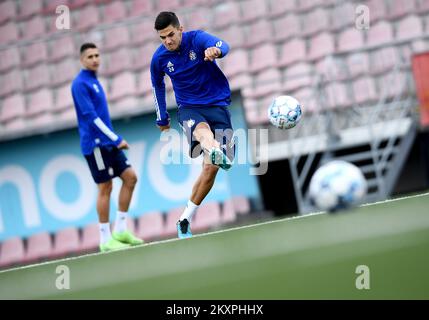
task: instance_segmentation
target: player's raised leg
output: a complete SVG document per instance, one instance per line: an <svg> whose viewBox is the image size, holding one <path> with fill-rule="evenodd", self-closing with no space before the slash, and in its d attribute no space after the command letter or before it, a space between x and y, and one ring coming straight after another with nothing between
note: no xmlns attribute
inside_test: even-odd
<svg viewBox="0 0 429 320"><path fill-rule="evenodd" d="M196 127L193 133L195 140L199 142L201 146L204 151L205 155L208 155L211 164L218 166L225 170L229 170L233 164L231 162L225 154L220 148L220 144L214 137L214 135L209 125L205 122L200 122Z"/></svg>
<svg viewBox="0 0 429 320"><path fill-rule="evenodd" d="M124 243L132 245L138 245L143 243L144 241L134 236L131 231L129 231L127 227L128 211L129 207L132 197L135 186L137 182L137 177L135 171L130 167L126 168L120 176L122 183L119 195L118 211L116 217L114 230L113 237L117 240Z"/></svg>

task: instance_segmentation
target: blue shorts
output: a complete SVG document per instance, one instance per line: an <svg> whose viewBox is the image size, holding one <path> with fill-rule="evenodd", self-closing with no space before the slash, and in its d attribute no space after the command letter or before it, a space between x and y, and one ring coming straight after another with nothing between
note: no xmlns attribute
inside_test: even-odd
<svg viewBox="0 0 429 320"><path fill-rule="evenodd" d="M93 149L93 153L85 156L91 172L92 177L97 184L109 181L115 177L120 176L124 170L131 166L123 151L115 147L97 147Z"/></svg>
<svg viewBox="0 0 429 320"><path fill-rule="evenodd" d="M231 121L231 115L227 107L221 106L200 106L196 107L179 107L177 116L179 124L185 132L190 147L189 150L189 154L191 158L197 158L203 151L198 141L196 141L193 135L193 131L200 122L206 122L209 126L214 135L215 139L220 143L222 149L229 159L233 161L235 154L235 147L234 134Z"/></svg>

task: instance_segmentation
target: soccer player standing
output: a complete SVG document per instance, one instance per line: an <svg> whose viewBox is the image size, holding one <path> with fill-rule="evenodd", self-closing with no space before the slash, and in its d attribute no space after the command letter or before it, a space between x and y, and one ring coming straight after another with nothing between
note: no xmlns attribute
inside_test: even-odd
<svg viewBox="0 0 429 320"><path fill-rule="evenodd" d="M110 251L144 243L141 239L136 238L127 228L127 213L137 179L135 172L131 167L122 149L128 149L129 145L125 140L114 132L109 115L107 100L103 89L97 78L97 72L100 62L99 50L94 43L84 43L80 49L80 61L83 67L72 83L71 89L76 111L82 152L87 161L93 178L98 187L97 210L99 220L100 240L100 251ZM113 177L120 177L122 184L119 196L118 210L113 233L111 233L109 220L110 202L112 187L112 181Z"/></svg>
<svg viewBox="0 0 429 320"><path fill-rule="evenodd" d="M154 27L160 38L162 43L153 55L151 63L151 78L154 94L157 118L156 122L161 131L170 129L170 119L166 107L165 86L164 79L165 73L169 76L172 82L178 108L178 121L186 134L190 148L190 156L194 158L203 153L204 157L202 172L194 184L191 195L186 207L177 224L178 238L187 238L192 236L190 225L191 220L196 210L213 186L219 167L225 170L230 169L235 150L231 118L228 108L231 94L228 80L217 65L215 59L222 58L229 52L229 45L222 40L201 30L185 32L174 12L160 12L156 18Z"/></svg>

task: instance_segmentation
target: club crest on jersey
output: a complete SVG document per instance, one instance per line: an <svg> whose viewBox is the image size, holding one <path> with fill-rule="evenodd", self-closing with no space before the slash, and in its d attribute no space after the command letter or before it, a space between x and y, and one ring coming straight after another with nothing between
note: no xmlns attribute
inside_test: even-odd
<svg viewBox="0 0 429 320"><path fill-rule="evenodd" d="M171 72L169 73L174 72L174 65L170 60L167 65L168 71Z"/></svg>
<svg viewBox="0 0 429 320"><path fill-rule="evenodd" d="M195 124L195 120L191 119L187 120L189 121L186 121L188 127L190 128Z"/></svg>
<svg viewBox="0 0 429 320"><path fill-rule="evenodd" d="M196 54L192 49L189 53L189 57L191 61L194 61L196 58Z"/></svg>
<svg viewBox="0 0 429 320"><path fill-rule="evenodd" d="M98 87L97 84L94 83L93 86L94 89L98 94L100 91Z"/></svg>

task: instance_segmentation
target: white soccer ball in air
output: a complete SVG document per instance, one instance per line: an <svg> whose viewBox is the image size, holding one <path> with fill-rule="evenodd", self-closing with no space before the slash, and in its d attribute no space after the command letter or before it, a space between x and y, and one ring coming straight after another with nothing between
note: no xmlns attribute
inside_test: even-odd
<svg viewBox="0 0 429 320"><path fill-rule="evenodd" d="M289 129L295 127L301 118L302 112L300 103L294 98L286 95L282 95L275 98L271 104L268 109L268 116L271 123L275 126L280 129Z"/></svg>
<svg viewBox="0 0 429 320"><path fill-rule="evenodd" d="M324 165L317 169L310 182L309 191L310 200L315 207L321 210L331 212L335 212L339 210L350 208L360 203L367 191L367 183L360 169L354 165L348 162L340 160L334 160Z"/></svg>

